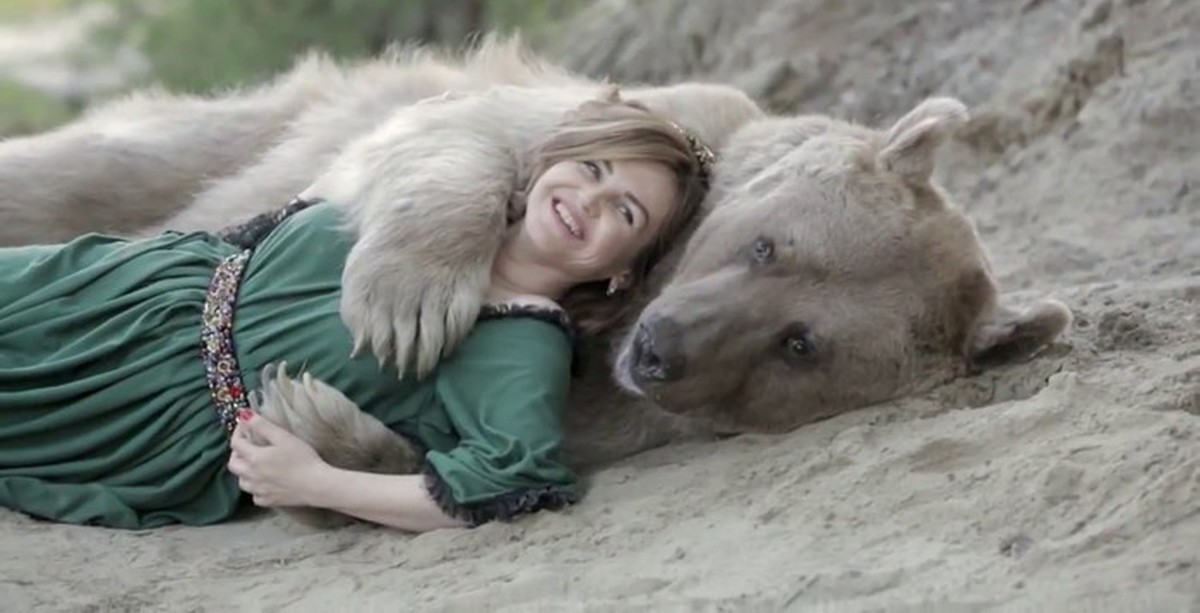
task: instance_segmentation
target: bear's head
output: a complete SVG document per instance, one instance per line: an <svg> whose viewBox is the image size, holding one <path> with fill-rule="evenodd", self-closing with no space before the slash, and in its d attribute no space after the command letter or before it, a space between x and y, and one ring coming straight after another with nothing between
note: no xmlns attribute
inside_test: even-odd
<svg viewBox="0 0 1200 613"><path fill-rule="evenodd" d="M997 288L985 253L972 225L932 180L937 148L968 116L964 104L949 98L931 98L882 131L818 115L750 120L723 145L705 215L679 254L676 265L620 343L614 366L617 381L626 389L646 396L668 411L706 420L719 432L779 431L921 389L964 372L973 365L1029 354L1055 338L1071 320L1065 305L1046 299L1017 314L996 306Z"/></svg>

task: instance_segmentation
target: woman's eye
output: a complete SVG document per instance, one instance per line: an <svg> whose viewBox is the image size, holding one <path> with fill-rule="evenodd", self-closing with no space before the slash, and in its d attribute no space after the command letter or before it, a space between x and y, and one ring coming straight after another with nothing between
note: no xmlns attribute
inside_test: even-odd
<svg viewBox="0 0 1200 613"><path fill-rule="evenodd" d="M590 161L584 161L583 164L589 174L591 174L593 178L598 180L601 175L600 167L596 162Z"/></svg>
<svg viewBox="0 0 1200 613"><path fill-rule="evenodd" d="M630 207L626 204L618 204L618 210L626 220L629 225L633 225L635 220L634 215Z"/></svg>

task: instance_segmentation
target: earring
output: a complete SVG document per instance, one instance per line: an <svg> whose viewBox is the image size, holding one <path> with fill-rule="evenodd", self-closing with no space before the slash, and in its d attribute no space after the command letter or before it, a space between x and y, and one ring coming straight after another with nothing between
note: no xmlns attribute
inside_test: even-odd
<svg viewBox="0 0 1200 613"><path fill-rule="evenodd" d="M618 290L617 282L617 278L611 278L606 291L606 296L612 296L616 294Z"/></svg>

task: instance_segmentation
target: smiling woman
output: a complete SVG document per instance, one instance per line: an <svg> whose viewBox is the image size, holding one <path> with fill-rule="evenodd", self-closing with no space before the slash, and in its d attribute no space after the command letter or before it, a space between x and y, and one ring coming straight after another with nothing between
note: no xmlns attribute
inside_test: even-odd
<svg viewBox="0 0 1200 613"><path fill-rule="evenodd" d="M598 334L625 315L631 304L628 300L612 300L612 295L638 285L698 208L706 191L713 153L686 131L658 116L636 102L617 100L614 92L609 100L589 101L566 118L560 128L532 147L525 159L519 207L530 221L516 230L523 241L546 245L547 252L570 266L595 266L606 271L604 276L575 284L560 301L581 331ZM636 255L623 266L613 267L613 258L623 249Z"/></svg>
<svg viewBox="0 0 1200 613"><path fill-rule="evenodd" d="M573 278L582 278L586 281L609 281L609 294L628 288L633 277L627 255L645 250L671 215L679 190L669 168L661 163L637 160L612 162L604 159L601 163L564 161L549 167L533 185L527 202L525 222L516 229L508 254L518 257L523 254L538 255L548 260L544 264L555 268Z"/></svg>

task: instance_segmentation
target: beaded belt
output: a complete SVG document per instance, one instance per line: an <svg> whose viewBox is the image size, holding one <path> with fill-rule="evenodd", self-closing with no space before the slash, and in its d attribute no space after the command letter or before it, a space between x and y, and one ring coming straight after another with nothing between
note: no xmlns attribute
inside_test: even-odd
<svg viewBox="0 0 1200 613"><path fill-rule="evenodd" d="M218 266L209 284L201 322L201 356L212 401L216 409L222 429L231 434L236 425L236 417L239 410L249 408L244 384L241 378L232 337L232 327L237 296L241 278L252 251L248 249L224 259Z"/></svg>
<svg viewBox="0 0 1200 613"><path fill-rule="evenodd" d="M255 246L286 218L322 200L295 198L285 206L259 215L244 223L224 229L217 235L224 241L242 247L243 251L227 257L219 263L209 283L201 323L201 356L212 402L217 412L221 427L228 434L235 429L238 410L250 408L245 387L237 361L232 334L233 319L241 278Z"/></svg>

